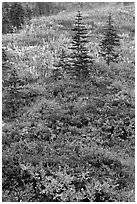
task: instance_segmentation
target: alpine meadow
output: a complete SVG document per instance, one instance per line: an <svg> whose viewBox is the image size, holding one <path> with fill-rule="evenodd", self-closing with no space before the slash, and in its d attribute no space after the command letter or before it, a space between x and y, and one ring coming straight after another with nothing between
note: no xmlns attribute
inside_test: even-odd
<svg viewBox="0 0 137 204"><path fill-rule="evenodd" d="M2 202L135 202L135 2L2 2L2 9Z"/></svg>

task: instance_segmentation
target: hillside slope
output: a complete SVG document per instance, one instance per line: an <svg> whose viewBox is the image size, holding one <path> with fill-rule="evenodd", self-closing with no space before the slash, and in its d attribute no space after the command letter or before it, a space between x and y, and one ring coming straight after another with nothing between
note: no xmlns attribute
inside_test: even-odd
<svg viewBox="0 0 137 204"><path fill-rule="evenodd" d="M19 77L22 83L17 88L16 93L11 93L9 88L3 85L3 176L2 184L3 186L3 202L135 202L135 100L134 91L135 75L134 71L135 65L135 41L134 37L135 27L135 12L134 4L127 5L112 3L99 3L87 5L87 3L81 5L81 9L83 17L83 21L88 28L89 42L87 46L89 53L94 58L94 63L91 69L91 76L88 81L82 83L76 82L67 77L55 81L52 72L63 48L69 56L70 51L69 48L71 42L72 28L78 5L74 3L59 3L66 8L56 15L33 18L30 23L16 33L2 35L2 42L7 54L6 68L10 71L12 67L16 68ZM119 51L121 56L118 63L112 63L108 67L104 60L98 55L99 47L99 43L102 37L102 31L110 10L116 26L119 31L121 45ZM3 75L3 81L8 75L6 69Z"/></svg>

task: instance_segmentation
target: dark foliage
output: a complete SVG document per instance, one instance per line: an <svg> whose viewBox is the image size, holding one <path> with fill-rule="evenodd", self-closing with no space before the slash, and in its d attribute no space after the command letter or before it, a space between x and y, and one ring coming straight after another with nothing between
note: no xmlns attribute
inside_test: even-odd
<svg viewBox="0 0 137 204"><path fill-rule="evenodd" d="M24 9L25 11L25 18L28 18L26 19L31 20L33 12L32 13L32 9L27 5L29 4L27 4Z"/></svg>
<svg viewBox="0 0 137 204"><path fill-rule="evenodd" d="M70 49L72 53L70 56L71 59L70 62L71 65L69 70L72 76L76 77L76 79L81 80L86 79L89 75L89 64L90 66L93 62L91 58L92 57L89 57L87 48L86 47L87 42L88 44L87 35L87 31L86 27L82 24L82 16L80 12L81 11L79 11L75 19L75 25L73 29L71 30L75 33L74 34L72 37L72 45L70 48Z"/></svg>
<svg viewBox="0 0 137 204"><path fill-rule="evenodd" d="M13 27L14 28L20 29L24 23L24 19L25 13L23 8L21 4L22 3L16 3L16 2L12 4L10 8L10 18L11 24Z"/></svg>
<svg viewBox="0 0 137 204"><path fill-rule="evenodd" d="M22 3L14 2L3 2L2 5L2 33L4 34L8 33L15 32L15 30L21 29L22 27L26 22L27 21L31 19L32 15L32 10L28 5L24 6L22 6Z"/></svg>
<svg viewBox="0 0 137 204"><path fill-rule="evenodd" d="M10 17L10 7L8 2L3 2L2 7L2 33L7 33L12 31L12 27Z"/></svg>
<svg viewBox="0 0 137 204"><path fill-rule="evenodd" d="M100 44L101 51L100 52L101 55L105 60L108 66L110 63L111 62L117 62L117 61L119 57L119 55L117 51L116 53L115 47L118 47L120 44L120 37L119 37L115 28L113 24L112 18L110 13L107 23L104 29L104 37Z"/></svg>
<svg viewBox="0 0 137 204"><path fill-rule="evenodd" d="M35 10L34 11L35 13L34 14L38 16L50 15L51 14L52 6L52 2L37 2L35 6Z"/></svg>
<svg viewBox="0 0 137 204"><path fill-rule="evenodd" d="M103 63L92 63L92 59L88 58L88 53L86 50L87 37L85 28L81 23L82 18L79 12L78 13L74 30L75 33L71 49L72 53L71 63L75 76L78 80L74 80L68 77L68 71L71 67L69 65L67 52L63 50L59 57L58 62L55 66L56 70L55 75L40 81L27 81L28 77L24 82L19 74L18 66L13 66L17 63L11 63L11 59L9 56L10 51L3 48L2 53L3 89L3 96L2 151L2 178L3 202L121 202L129 202L134 201L135 187L135 169L134 165L135 147L135 124L134 81L134 74L133 67L121 63L117 64L113 63L108 66ZM78 60L84 64L85 70L80 65ZM91 63L92 70L88 70Z"/></svg>

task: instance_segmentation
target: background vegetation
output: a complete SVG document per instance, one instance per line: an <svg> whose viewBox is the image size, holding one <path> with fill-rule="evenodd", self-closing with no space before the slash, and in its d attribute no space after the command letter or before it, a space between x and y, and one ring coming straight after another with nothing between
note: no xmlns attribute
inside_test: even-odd
<svg viewBox="0 0 137 204"><path fill-rule="evenodd" d="M3 96L3 166L2 170L3 202L27 202L31 201L58 202L92 202L108 202L112 201L131 202L135 201L134 177L135 121L134 86L135 76L134 72L135 60L135 46L134 3L50 3L34 3L22 3L18 5L24 13L19 19L18 23L19 27L14 25L14 20L7 16L11 13L11 8L18 8L12 3L3 3L3 32L2 69L3 75L2 80ZM70 45L72 44L73 37L74 19L79 8L83 17L83 22L87 28L88 40L86 48L93 62L90 66L90 76L83 82L72 79L66 71L70 65L69 60L71 53ZM100 43L103 38L103 30L108 18L110 12L116 28L119 32L120 42L120 46L116 50L119 54L118 62L112 62L107 66L105 59L100 54ZM30 11L31 16L26 13ZM19 11L15 9L15 13ZM60 72L58 76L58 68Z"/></svg>

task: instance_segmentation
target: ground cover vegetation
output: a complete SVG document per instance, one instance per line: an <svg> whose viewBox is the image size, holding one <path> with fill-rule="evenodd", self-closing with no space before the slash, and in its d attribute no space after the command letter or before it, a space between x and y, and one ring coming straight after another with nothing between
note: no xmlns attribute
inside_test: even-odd
<svg viewBox="0 0 137 204"><path fill-rule="evenodd" d="M14 3L3 3L2 78L2 127L2 178L3 202L127 202L135 202L135 171L134 167L135 147L135 110L134 87L135 77L134 34L135 30L134 26L134 3L54 3L35 2L31 3ZM9 15L12 10L12 19Z"/></svg>

